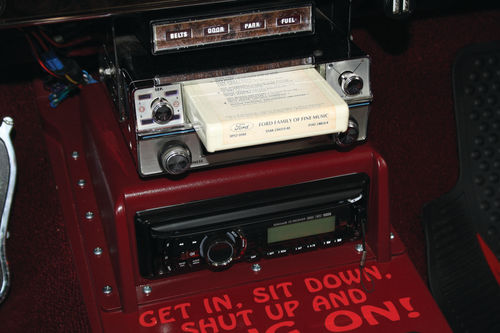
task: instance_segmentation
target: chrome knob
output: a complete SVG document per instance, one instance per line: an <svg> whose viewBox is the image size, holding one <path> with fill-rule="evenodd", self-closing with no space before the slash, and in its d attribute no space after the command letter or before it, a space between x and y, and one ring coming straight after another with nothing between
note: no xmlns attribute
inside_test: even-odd
<svg viewBox="0 0 500 333"><path fill-rule="evenodd" d="M167 145L162 151L159 156L159 161L161 166L165 172L171 175L177 175L181 174L185 172L190 168L191 162L191 154L188 148L184 144L175 142Z"/></svg>
<svg viewBox="0 0 500 333"><path fill-rule="evenodd" d="M364 84L362 77L350 71L346 71L340 75L338 81L341 88L344 93L348 96L354 96L360 94L362 91Z"/></svg>
<svg viewBox="0 0 500 333"><path fill-rule="evenodd" d="M174 114L174 110L172 106L166 99L162 98L156 98L151 104L152 115L153 121L159 124L165 124L169 122L173 118Z"/></svg>

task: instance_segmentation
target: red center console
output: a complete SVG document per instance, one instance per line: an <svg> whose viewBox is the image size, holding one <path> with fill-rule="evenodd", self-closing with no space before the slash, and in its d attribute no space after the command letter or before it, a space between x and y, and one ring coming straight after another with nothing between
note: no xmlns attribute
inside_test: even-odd
<svg viewBox="0 0 500 333"><path fill-rule="evenodd" d="M36 83L38 103L45 125L45 134L79 278L93 332L230 332L260 333L265 332L450 332L449 327L420 277L412 265L398 236L390 228L388 173L384 159L368 144L362 144L348 152L340 152L332 149L194 171L180 177L141 178L113 111L113 106L103 84L86 86L79 96L69 99L55 110L51 108L41 83ZM236 231L249 227L265 229L260 236L239 238ZM316 220L317 231L304 231L300 223ZM167 247L183 247L187 241L194 243L184 251L168 252ZM351 186L353 177L365 179L355 186ZM209 238L215 233L228 237L220 239ZM326 207L321 200L330 200L335 205ZM255 250L255 255L243 255L250 249ZM274 244L289 244L284 247L270 246ZM331 235L330 243L325 235Z"/></svg>

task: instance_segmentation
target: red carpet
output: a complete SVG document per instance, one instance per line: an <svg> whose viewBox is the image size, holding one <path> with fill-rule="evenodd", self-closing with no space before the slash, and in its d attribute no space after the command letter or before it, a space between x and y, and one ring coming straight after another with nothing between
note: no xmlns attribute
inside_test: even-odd
<svg viewBox="0 0 500 333"><path fill-rule="evenodd" d="M452 188L458 176L458 169L451 87L451 66L455 55L460 48L471 43L498 39L500 30L500 11L437 17L414 20L409 27L410 38L407 49L395 54L395 42L379 43L370 32L381 24L382 19L375 19L354 30L354 41L372 57L372 83L374 102L370 120L369 139L386 159L390 169L390 181L392 197L391 222L408 247L410 255L422 277L426 277L424 238L419 216L423 205ZM7 251L11 267L12 279L11 292L5 303L0 306L0 332L75 332L88 331L89 327L63 224L55 186L42 135L42 125L38 116L30 84L26 82L0 85L0 116L11 115L16 121L15 143L19 172L18 185L12 214ZM388 43L391 53L379 45ZM375 30L390 32L383 26Z"/></svg>
<svg viewBox="0 0 500 333"><path fill-rule="evenodd" d="M0 116L11 115L15 120L15 134L14 138L18 167L18 179L13 208L9 223L10 237L7 242L7 253L11 270L12 284L8 298L0 307L0 332L30 332L34 331L55 332L75 332L88 330L88 324L76 274L73 265L70 247L65 234L57 193L42 134L42 127L32 93L31 84L27 83L0 86Z"/></svg>

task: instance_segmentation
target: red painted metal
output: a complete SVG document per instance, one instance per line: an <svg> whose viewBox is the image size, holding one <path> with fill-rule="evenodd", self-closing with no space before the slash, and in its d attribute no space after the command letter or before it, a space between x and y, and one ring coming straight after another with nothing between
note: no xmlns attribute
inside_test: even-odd
<svg viewBox="0 0 500 333"><path fill-rule="evenodd" d="M500 285L500 262L496 256L483 239L479 234L476 234L479 243L485 259L489 266L492 273L499 285Z"/></svg>
<svg viewBox="0 0 500 333"><path fill-rule="evenodd" d="M241 286L208 292L201 291L194 295L165 301L155 302L154 288L151 296L151 302L140 306L137 313L126 317L120 312L109 312L104 315L108 330L113 332L113 325L121 318L138 332L217 332L268 333L351 332L451 332L447 324L407 256L396 256L389 262L384 263L368 262L364 273L360 273L358 264L349 265L266 280L258 280ZM273 327L281 327L273 331Z"/></svg>
<svg viewBox="0 0 500 333"><path fill-rule="evenodd" d="M410 263L398 238L390 240L388 177L387 164L367 143L348 152L325 151L192 172L182 179L173 180L163 177L144 179L139 177L125 137L130 137L120 129L104 86L99 84L85 87L79 96L70 99L55 109L50 108L40 83L36 83L38 102L44 122L47 142L60 193L69 236L78 266L78 271L93 330L98 331L204 332L227 331L258 333L281 321L285 326L276 332L328 332L343 325L357 326L362 331L433 331L446 332L447 325L427 290ZM225 272L202 271L152 281L142 278L138 271L134 225L135 212L147 209L287 185L362 171L370 177L370 202L367 227L368 261L367 269L378 269L384 277L375 281L373 293L364 292L360 283L314 292L304 290L304 279L311 277L321 280L325 275L334 280L343 274L359 272L360 255L354 250L354 244L259 262L262 268L259 272L252 272L250 263L238 263ZM352 294L348 305L315 312L311 305L317 293L329 298L329 292L342 291ZM260 297L265 297L259 288L256 296L251 292L257 288L286 283L294 285L293 295L260 303ZM288 317L274 320L272 314L262 315L268 306L279 312L279 305L289 310ZM231 299L220 299L226 308L216 311L203 305L206 298L212 301L225 295ZM222 316L216 329L200 330L200 324L217 319ZM389 319L377 319L380 314L369 317L372 310L384 313ZM231 328L233 315L239 319L237 328ZM113 290L107 295L103 293L104 286L110 286ZM153 291L147 295L142 291L146 284ZM84 187L78 185L79 179L87 180ZM71 157L74 151L81 153L77 159ZM94 212L92 219L86 219L87 212ZM102 248L102 254L95 255L95 248ZM190 302L189 309L183 307L186 302Z"/></svg>

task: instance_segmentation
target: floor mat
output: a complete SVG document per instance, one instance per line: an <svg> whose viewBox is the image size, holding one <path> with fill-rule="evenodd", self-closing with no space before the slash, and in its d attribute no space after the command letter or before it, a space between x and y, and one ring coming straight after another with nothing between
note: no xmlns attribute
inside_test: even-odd
<svg viewBox="0 0 500 333"><path fill-rule="evenodd" d="M479 237L487 244L498 260L500 255L500 42L468 46L457 55L453 70L453 85L460 165L460 177L453 190L424 207L423 216L428 255L428 272L430 288L454 332L500 332L500 288L484 256L479 243Z"/></svg>

